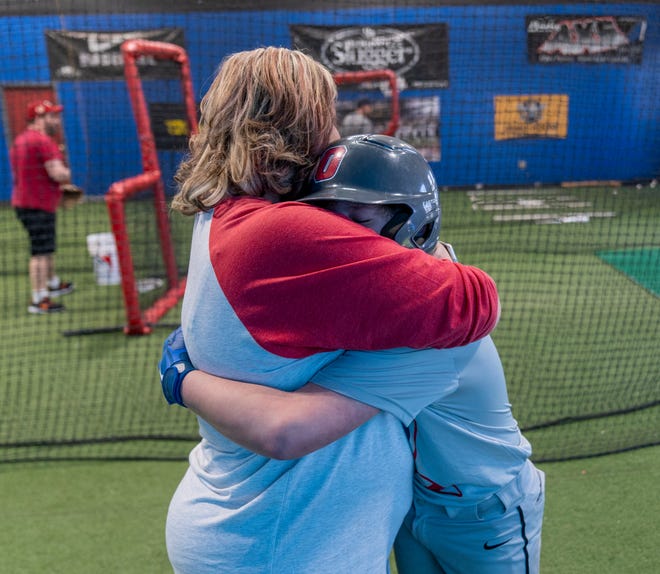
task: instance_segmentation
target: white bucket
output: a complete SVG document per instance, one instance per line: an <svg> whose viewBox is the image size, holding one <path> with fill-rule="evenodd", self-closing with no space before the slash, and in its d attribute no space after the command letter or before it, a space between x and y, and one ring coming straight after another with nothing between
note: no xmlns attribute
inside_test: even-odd
<svg viewBox="0 0 660 574"><path fill-rule="evenodd" d="M113 234L108 231L103 233L91 234L87 236L87 247L90 254L93 258L93 263L97 284L102 285L115 285L120 284L121 280L119 269L116 245Z"/></svg>

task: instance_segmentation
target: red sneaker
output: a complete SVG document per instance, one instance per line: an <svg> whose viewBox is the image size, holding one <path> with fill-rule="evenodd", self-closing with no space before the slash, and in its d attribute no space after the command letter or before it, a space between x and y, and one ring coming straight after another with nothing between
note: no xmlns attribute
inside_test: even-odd
<svg viewBox="0 0 660 574"><path fill-rule="evenodd" d="M59 312L64 311L65 307L61 304L50 300L47 296L37 303L31 303L28 308L28 312L34 314L45 314Z"/></svg>

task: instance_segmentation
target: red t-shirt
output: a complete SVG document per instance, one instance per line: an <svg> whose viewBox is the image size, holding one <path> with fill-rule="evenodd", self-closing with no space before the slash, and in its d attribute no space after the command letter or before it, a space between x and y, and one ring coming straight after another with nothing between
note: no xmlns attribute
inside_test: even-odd
<svg viewBox="0 0 660 574"><path fill-rule="evenodd" d="M481 338L493 330L498 318L498 297L495 282L483 271L474 267L437 259L417 249L407 249L347 219L322 209L296 202L270 203L259 199L240 198L224 200L214 211L209 240L211 264L224 295L243 325L265 350L283 357L298 358L319 352L338 349L375 350L404 346L416 348L461 346Z"/></svg>
<svg viewBox="0 0 660 574"><path fill-rule="evenodd" d="M57 159L63 160L62 154L56 142L47 135L32 129L27 129L17 136L10 151L10 161L13 179L13 184L11 204L15 207L38 209L54 213L57 209L61 196L59 183L50 178L45 167L46 162Z"/></svg>

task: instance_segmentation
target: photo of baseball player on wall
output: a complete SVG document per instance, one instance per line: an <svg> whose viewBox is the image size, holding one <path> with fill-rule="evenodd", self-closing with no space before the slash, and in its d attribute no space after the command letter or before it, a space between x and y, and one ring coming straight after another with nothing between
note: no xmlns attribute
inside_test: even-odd
<svg viewBox="0 0 660 574"><path fill-rule="evenodd" d="M425 97L405 97L399 99L399 120L395 135L417 149L427 161L440 161L441 157L440 126L440 96L427 96ZM369 116L373 126L372 133L384 134L392 116L391 104L389 98L380 94L369 91L369 98L372 107ZM342 98L342 90L336 105L338 126L342 124L343 118L353 111L356 99Z"/></svg>

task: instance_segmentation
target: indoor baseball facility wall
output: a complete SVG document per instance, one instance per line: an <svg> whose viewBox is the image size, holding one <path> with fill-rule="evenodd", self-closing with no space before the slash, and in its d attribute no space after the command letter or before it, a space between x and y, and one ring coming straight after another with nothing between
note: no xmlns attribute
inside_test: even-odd
<svg viewBox="0 0 660 574"><path fill-rule="evenodd" d="M125 85L118 67L111 74L102 68L117 64L118 46L126 34L163 32L155 39L174 37L189 53L196 97L201 98L222 58L232 52L264 45L300 46L318 54L333 71L387 66L399 74L404 115L398 136L430 140L428 155L441 186L509 186L597 180L638 181L654 179L660 170L660 111L657 100L660 77L660 6L653 2L587 2L583 3L499 2L314 2L262 3L205 2L191 9L181 2L162 2L157 13L154 2L38 2L0 10L3 64L0 68L0 90L51 87L64 109L65 144L75 180L93 195L104 194L113 182L140 172L139 145ZM7 151L12 135L7 98L0 98L4 137L0 139L0 164L8 166ZM589 27L593 36L608 34L608 51L597 51L578 39ZM11 180L8 168L0 171L0 200L9 199ZM162 161L168 189L177 157Z"/></svg>

